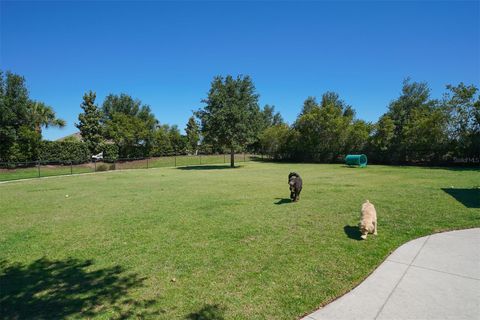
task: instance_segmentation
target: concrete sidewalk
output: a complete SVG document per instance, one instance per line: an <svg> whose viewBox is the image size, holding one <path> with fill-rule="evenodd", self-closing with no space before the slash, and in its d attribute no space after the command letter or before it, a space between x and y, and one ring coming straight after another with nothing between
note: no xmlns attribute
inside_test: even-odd
<svg viewBox="0 0 480 320"><path fill-rule="evenodd" d="M441 233L421 238L408 242L395 251L363 282L359 286L330 304L303 318L302 320L353 319L452 319L480 319L480 228Z"/></svg>

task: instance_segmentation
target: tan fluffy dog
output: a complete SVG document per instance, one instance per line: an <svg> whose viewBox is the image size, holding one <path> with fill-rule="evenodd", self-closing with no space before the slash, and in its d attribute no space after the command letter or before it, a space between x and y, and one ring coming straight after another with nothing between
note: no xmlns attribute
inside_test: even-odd
<svg viewBox="0 0 480 320"><path fill-rule="evenodd" d="M374 205L369 202L367 199L366 202L362 204L361 216L361 220L359 224L359 228L361 233L361 238L366 240L368 233L372 233L377 236L377 216L376 211Z"/></svg>

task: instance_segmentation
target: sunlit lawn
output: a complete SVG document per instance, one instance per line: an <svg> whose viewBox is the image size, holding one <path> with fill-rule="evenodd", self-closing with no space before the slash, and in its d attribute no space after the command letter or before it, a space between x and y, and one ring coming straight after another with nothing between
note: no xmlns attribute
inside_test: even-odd
<svg viewBox="0 0 480 320"><path fill-rule="evenodd" d="M0 169L0 181L5 181L27 179L50 176L67 175L82 173L89 173L99 171L156 168L165 167L186 166L210 164L218 164L230 162L229 155L185 155L156 157L138 160L119 160L115 162L104 163L100 162L96 164L92 163L87 164L71 165L68 164L64 165L44 163L40 163L40 168L34 164L29 167L21 167L10 169ZM250 161L251 156L247 154L235 154L235 162L241 162Z"/></svg>
<svg viewBox="0 0 480 320"><path fill-rule="evenodd" d="M342 294L358 284L393 250L406 241L438 231L480 226L480 171L469 169L433 169L413 167L370 166L362 169L333 165L247 162L234 169L221 165L135 170L14 182L0 185L0 256L1 262L0 285L1 316L6 319L37 318L41 319L139 317L171 319L253 319L295 319ZM378 207L379 236L359 242L356 227L361 203L367 198ZM290 171L300 172L305 182L299 203L289 203L287 177Z"/></svg>
<svg viewBox="0 0 480 320"><path fill-rule="evenodd" d="M37 166L29 167L25 168L9 169L0 169L0 181L4 181L24 179L28 179L42 177L54 176L75 174L82 173L94 172L94 168L89 167L85 165L41 165L39 170Z"/></svg>

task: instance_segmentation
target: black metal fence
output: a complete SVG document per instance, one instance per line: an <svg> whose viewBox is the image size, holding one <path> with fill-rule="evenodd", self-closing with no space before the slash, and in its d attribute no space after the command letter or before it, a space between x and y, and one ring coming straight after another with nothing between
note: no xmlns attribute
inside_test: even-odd
<svg viewBox="0 0 480 320"><path fill-rule="evenodd" d="M428 150L409 150L407 153L408 155L390 152L379 153L377 152L369 152L368 150L352 151L348 152L348 154L363 154L367 155L369 165L370 164L393 165L437 166L455 166L476 167L480 168L480 154L478 154L462 157L456 156L452 154L445 155L432 153ZM288 162L311 163L344 163L347 154L340 154L331 152L312 152L304 153L300 152L286 153L279 152L273 153L265 152L264 158L279 162L283 161Z"/></svg>
<svg viewBox="0 0 480 320"><path fill-rule="evenodd" d="M128 158L112 160L100 160L83 163L77 163L68 160L50 161L18 162L0 162L0 181L5 181L53 176L100 172L114 170L139 169L145 169L165 167L178 167L214 164L230 164L230 154L214 154L208 155L200 154L198 155L175 155L158 157L142 158ZM248 153L238 153L234 155L235 163L242 162L246 162L261 157Z"/></svg>
<svg viewBox="0 0 480 320"><path fill-rule="evenodd" d="M179 167L215 164L230 164L230 154L215 154L183 155L173 154L158 157L140 158L127 158L112 160L107 159L82 163L77 163L69 160L22 162L0 162L0 182L5 181L43 177L65 175L70 175L84 173L91 173L103 171L133 169L144 169L164 167ZM260 160L280 162L284 162L331 163L344 163L344 156L337 156L333 160L327 161L316 159L295 159L278 157L271 155L244 153L235 153L235 163L251 161L252 160ZM479 157L461 158L453 158L448 162L442 162L438 163L414 161L400 164L421 165L460 166L476 167L480 169L480 155ZM367 153L369 164L399 164L379 161Z"/></svg>

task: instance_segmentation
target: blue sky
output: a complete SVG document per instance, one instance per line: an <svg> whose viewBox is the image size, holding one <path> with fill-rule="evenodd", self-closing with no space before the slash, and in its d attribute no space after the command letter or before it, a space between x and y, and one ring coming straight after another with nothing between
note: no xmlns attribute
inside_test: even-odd
<svg viewBox="0 0 480 320"><path fill-rule="evenodd" d="M150 105L161 123L177 124L182 130L192 111L201 107L214 75L243 74L253 77L262 104L273 104L291 124L308 96L319 96L327 90L333 90L356 109L358 117L370 121L375 121L385 112L389 102L399 95L403 78L429 82L434 97L441 97L446 84L463 82L480 86L480 2L443 1L307 2L200 2L129 2L125 1L83 2L69 1L47 2L2 1L0 5L0 68L25 76L31 97L51 105L68 123L67 128L44 130L44 137L53 139L75 132L74 124L77 120L83 93L88 90L96 91L99 105L108 93L127 93Z"/></svg>

